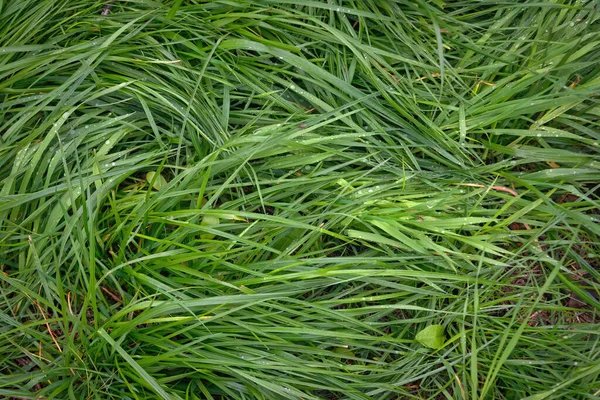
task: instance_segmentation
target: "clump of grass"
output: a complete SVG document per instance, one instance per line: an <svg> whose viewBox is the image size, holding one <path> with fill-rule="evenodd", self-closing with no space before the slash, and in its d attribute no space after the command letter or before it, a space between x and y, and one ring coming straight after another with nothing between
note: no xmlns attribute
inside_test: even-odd
<svg viewBox="0 0 600 400"><path fill-rule="evenodd" d="M361 0L327 2L257 1L90 2L79 0L24 0L0 4L0 319L0 396L8 398L381 399L398 398L591 398L598 395L599 227L599 111L597 94L600 87L598 10L595 2L380 2ZM444 346L432 350L416 340L416 335L431 324L444 327Z"/></svg>

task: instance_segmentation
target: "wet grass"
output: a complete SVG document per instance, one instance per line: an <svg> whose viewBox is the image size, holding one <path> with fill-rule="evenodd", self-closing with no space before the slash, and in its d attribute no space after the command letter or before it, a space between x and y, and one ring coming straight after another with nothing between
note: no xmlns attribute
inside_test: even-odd
<svg viewBox="0 0 600 400"><path fill-rule="evenodd" d="M19 0L0 3L0 398L136 399L401 399L592 399L600 392L599 301L600 192L599 15L596 2L434 1L148 1ZM439 349L426 348L414 338L425 326L442 324L445 344Z"/></svg>

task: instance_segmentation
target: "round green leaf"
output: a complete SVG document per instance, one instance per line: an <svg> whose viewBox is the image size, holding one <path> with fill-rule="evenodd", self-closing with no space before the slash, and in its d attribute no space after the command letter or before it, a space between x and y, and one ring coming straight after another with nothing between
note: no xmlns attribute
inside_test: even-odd
<svg viewBox="0 0 600 400"><path fill-rule="evenodd" d="M213 216L209 215L205 215L202 220L201 222L201 226L205 226L210 227L217 225L219 225L220 221L218 217ZM212 239L216 236L213 234L207 233L201 235L202 240L203 239Z"/></svg>
<svg viewBox="0 0 600 400"><path fill-rule="evenodd" d="M146 179L149 184L152 184L152 186L155 190L159 190L163 187L167 185L167 181L166 180L162 175L158 174L158 177L156 173L156 172L151 171L146 174Z"/></svg>
<svg viewBox="0 0 600 400"><path fill-rule="evenodd" d="M350 358L356 358L356 355L350 350L346 347L334 347L333 350L334 352L339 354L345 357Z"/></svg>
<svg viewBox="0 0 600 400"><path fill-rule="evenodd" d="M426 347L434 349L441 349L444 345L445 341L444 328L442 325L436 324L438 325L431 325L418 332L416 336L416 340L421 344Z"/></svg>

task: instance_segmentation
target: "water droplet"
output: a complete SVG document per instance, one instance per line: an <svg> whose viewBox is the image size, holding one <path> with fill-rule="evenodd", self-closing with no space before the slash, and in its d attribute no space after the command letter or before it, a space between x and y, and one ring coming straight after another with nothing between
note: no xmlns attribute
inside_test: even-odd
<svg viewBox="0 0 600 400"><path fill-rule="evenodd" d="M541 133L539 133L535 136L540 137L542 136Z"/></svg>
<svg viewBox="0 0 600 400"><path fill-rule="evenodd" d="M427 208L430 209L434 208L433 207L433 205L427 204Z"/></svg>
<svg viewBox="0 0 600 400"><path fill-rule="evenodd" d="M86 125L85 124L84 129L88 129L88 127L90 126Z"/></svg>
<svg viewBox="0 0 600 400"><path fill-rule="evenodd" d="M113 165L111 166L116 166L116 163L114 162L110 163Z"/></svg>
<svg viewBox="0 0 600 400"><path fill-rule="evenodd" d="M290 87L288 87L292 90L295 90L296 89L295 85L290 85Z"/></svg>
<svg viewBox="0 0 600 400"><path fill-rule="evenodd" d="M110 140L106 140L105 144L108 145L110 144Z"/></svg>
<svg viewBox="0 0 600 400"><path fill-rule="evenodd" d="M578 362L575 361L574 363L573 361L573 365L576 366L578 365Z"/></svg>
<svg viewBox="0 0 600 400"><path fill-rule="evenodd" d="M574 22L570 22L569 26L572 27L576 24Z"/></svg>
<svg viewBox="0 0 600 400"><path fill-rule="evenodd" d="M368 193L373 193L373 189L368 189Z"/></svg>

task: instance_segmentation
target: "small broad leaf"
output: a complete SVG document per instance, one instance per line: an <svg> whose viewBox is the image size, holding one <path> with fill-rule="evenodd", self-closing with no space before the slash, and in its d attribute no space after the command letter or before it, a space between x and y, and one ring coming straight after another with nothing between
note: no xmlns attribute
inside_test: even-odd
<svg viewBox="0 0 600 400"><path fill-rule="evenodd" d="M205 215L202 220L201 222L201 226L205 226L210 227L217 225L219 225L220 221L218 217L210 215ZM201 238L204 239L212 239L216 236L213 234L207 233L205 234L201 234Z"/></svg>
<svg viewBox="0 0 600 400"><path fill-rule="evenodd" d="M347 186L349 185L347 181L345 179L341 178L337 180L336 183L341 186Z"/></svg>
<svg viewBox="0 0 600 400"><path fill-rule="evenodd" d="M436 324L438 325L431 325L425 328L418 332L416 336L416 340L421 344L426 347L434 349L441 349L444 345L445 341L444 328L442 325Z"/></svg>
<svg viewBox="0 0 600 400"><path fill-rule="evenodd" d="M166 180L162 175L158 174L158 177L156 173L156 172L151 171L146 174L146 179L148 183L152 185L155 190L159 190L163 187L167 185L167 181Z"/></svg>
<svg viewBox="0 0 600 400"><path fill-rule="evenodd" d="M334 347L333 350L334 352L339 354L344 357L351 358L356 358L356 356L347 346L344 346L340 347Z"/></svg>

